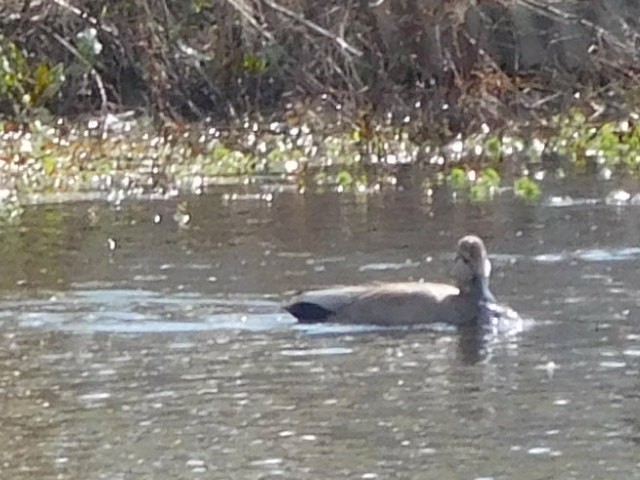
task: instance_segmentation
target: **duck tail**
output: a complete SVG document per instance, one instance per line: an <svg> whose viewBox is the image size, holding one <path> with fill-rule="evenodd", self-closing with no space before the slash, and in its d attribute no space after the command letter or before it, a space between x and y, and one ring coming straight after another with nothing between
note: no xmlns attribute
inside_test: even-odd
<svg viewBox="0 0 640 480"><path fill-rule="evenodd" d="M317 304L308 302L296 302L284 307L287 311L297 318L300 323L319 323L328 321L333 312Z"/></svg>

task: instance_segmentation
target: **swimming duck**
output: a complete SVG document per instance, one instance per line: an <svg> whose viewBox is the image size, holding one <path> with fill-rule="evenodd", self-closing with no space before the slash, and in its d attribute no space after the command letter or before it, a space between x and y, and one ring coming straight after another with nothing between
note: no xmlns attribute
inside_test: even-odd
<svg viewBox="0 0 640 480"><path fill-rule="evenodd" d="M495 304L495 299L489 288L489 281L491 266L484 243L480 238L474 235L466 235L458 241L453 271L455 285L417 282L375 283L358 286L347 286L312 291L301 294L284 308L302 323L330 322L350 324L372 324L385 326L433 323L448 323L456 325L470 325L482 323L490 305Z"/></svg>

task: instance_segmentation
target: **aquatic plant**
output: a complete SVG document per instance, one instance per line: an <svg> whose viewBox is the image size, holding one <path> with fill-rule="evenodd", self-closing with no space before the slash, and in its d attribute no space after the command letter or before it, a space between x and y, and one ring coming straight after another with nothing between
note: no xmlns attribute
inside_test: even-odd
<svg viewBox="0 0 640 480"><path fill-rule="evenodd" d="M524 176L515 180L513 185L514 191L515 196L524 199L528 201L537 201L541 194L540 186L534 181L528 177Z"/></svg>

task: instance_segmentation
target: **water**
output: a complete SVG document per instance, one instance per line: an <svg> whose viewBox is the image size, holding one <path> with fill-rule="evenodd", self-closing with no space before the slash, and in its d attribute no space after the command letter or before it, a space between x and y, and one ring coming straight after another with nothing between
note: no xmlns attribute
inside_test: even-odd
<svg viewBox="0 0 640 480"><path fill-rule="evenodd" d="M330 479L447 478L474 479L627 479L640 478L640 332L637 287L640 283L639 207L606 205L600 191L576 183L556 192L566 200L528 207L505 196L488 205L452 204L445 195L430 199L411 191L361 196L274 194L271 202L260 196L216 192L206 196L163 202L125 202L119 207L96 203L28 207L20 223L0 229L0 398L2 409L0 436L0 478L23 479ZM279 305L298 289L375 280L447 280L457 238L472 231L485 238L494 266L492 289L498 298L520 312L529 326L515 336L489 338L441 326L414 329L313 325L298 326Z"/></svg>

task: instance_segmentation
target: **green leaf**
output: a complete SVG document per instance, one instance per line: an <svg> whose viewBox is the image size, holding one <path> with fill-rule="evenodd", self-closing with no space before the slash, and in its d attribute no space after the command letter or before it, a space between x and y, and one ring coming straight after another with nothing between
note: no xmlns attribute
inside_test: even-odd
<svg viewBox="0 0 640 480"><path fill-rule="evenodd" d="M486 156L492 160L498 160L501 158L502 146L502 141L497 135L493 135L488 137L484 144L484 152Z"/></svg>
<svg viewBox="0 0 640 480"><path fill-rule="evenodd" d="M467 174L465 170L459 167L454 167L450 172L447 178L447 182L453 189L458 190L466 189L469 185L469 180Z"/></svg>
<svg viewBox="0 0 640 480"><path fill-rule="evenodd" d="M501 179L499 173L495 169L491 168L485 168L482 172L478 181L484 183L485 183L489 186L496 188L499 186Z"/></svg>
<svg viewBox="0 0 640 480"><path fill-rule="evenodd" d="M223 160L227 158L231 153L230 149L226 148L225 146L219 145L213 149L212 156L214 161L218 162Z"/></svg>
<svg viewBox="0 0 640 480"><path fill-rule="evenodd" d="M489 200L492 196L491 190L484 185L480 184L476 184L471 187L470 191L470 195L471 201L476 202L480 202Z"/></svg>
<svg viewBox="0 0 640 480"><path fill-rule="evenodd" d="M538 199L541 195L541 191L539 185L533 180L528 177L524 176L515 180L514 185L514 192L516 197L524 199L528 201L534 201Z"/></svg>
<svg viewBox="0 0 640 480"><path fill-rule="evenodd" d="M245 72L256 75L264 73L267 69L268 65L267 60L263 57L257 54L250 53L246 53L243 57L242 62L242 67Z"/></svg>
<svg viewBox="0 0 640 480"><path fill-rule="evenodd" d="M51 175L55 172L57 164L57 163L56 159L52 156L48 155L41 157L41 161L43 169L47 175Z"/></svg>
<svg viewBox="0 0 640 480"><path fill-rule="evenodd" d="M347 171L342 170L338 174L336 180L338 185L339 185L345 189L349 188L353 185L354 181L353 176Z"/></svg>

